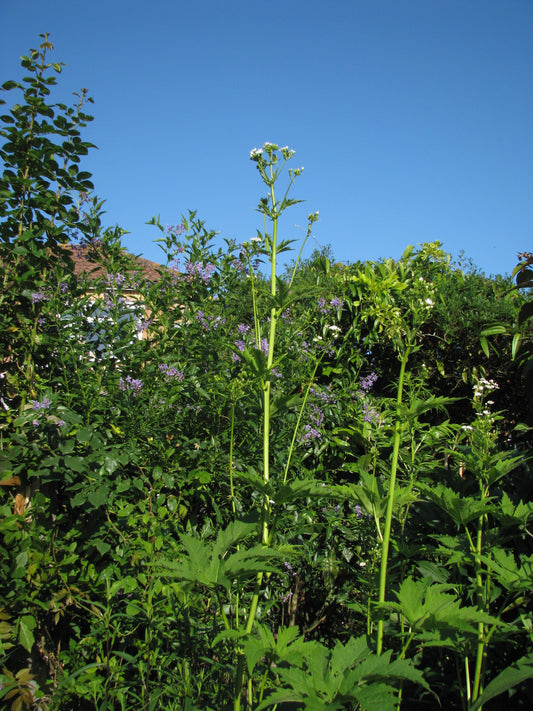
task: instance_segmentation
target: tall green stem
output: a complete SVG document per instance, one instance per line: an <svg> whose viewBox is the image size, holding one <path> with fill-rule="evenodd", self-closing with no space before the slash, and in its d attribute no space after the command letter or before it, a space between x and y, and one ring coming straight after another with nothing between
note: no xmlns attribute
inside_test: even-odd
<svg viewBox="0 0 533 711"><path fill-rule="evenodd" d="M263 385L263 484L268 484L270 477L270 408L271 384L268 378ZM271 165L270 189L273 229L271 249L271 295L273 299L276 295L277 249L277 237L278 215L274 189L274 182L275 178ZM246 633L250 634L254 625L263 579L263 572L257 574L253 595L247 617ZM241 653L238 660L235 680L234 699L234 711L240 711L241 705L241 695L244 673L244 657ZM270 311L270 327L268 343L267 365L269 372L272 367L274 354L277 313L274 303ZM268 545L269 539L270 505L268 494L264 494L261 513L261 540L263 545ZM260 348L260 335L257 329L257 320L256 322L256 337Z"/></svg>
<svg viewBox="0 0 533 711"><path fill-rule="evenodd" d="M478 622L478 632L474 678L472 694L472 701L476 701L481 691L485 651L486 647L485 634L485 627L483 622ZM479 518L476 541L475 552L475 560L477 599L478 609L483 612L485 605L484 594L484 586L481 565L482 544L484 515Z"/></svg>
<svg viewBox="0 0 533 711"><path fill-rule="evenodd" d="M406 368L411 348L407 347L402 355L397 395L396 408L396 417L394 431L393 453L392 457L385 524L382 545L378 603L381 604L385 602L388 559L394 501L394 495L397 471L402 428L401 415L401 408ZM379 619L377 629L377 655L381 654L383 646L384 623L383 619Z"/></svg>

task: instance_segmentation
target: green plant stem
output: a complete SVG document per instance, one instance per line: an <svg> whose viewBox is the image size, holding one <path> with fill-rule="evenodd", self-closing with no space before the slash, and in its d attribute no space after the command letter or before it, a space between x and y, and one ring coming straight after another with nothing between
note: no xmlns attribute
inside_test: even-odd
<svg viewBox="0 0 533 711"><path fill-rule="evenodd" d="M479 695L482 690L483 664L486 646L485 635L484 636L485 628L483 622L478 622L478 637L476 653L476 658L473 689L472 692L472 701L476 701ZM478 519L478 527L476 541L475 558L476 581L478 610L484 611L483 579L481 568L481 561L484 515Z"/></svg>
<svg viewBox="0 0 533 711"><path fill-rule="evenodd" d="M402 424L401 419L401 408L406 368L411 348L407 347L402 355L398 386L396 406L396 418L394 432L393 452L391 466L385 524L383 536L381 562L380 570L378 604L385 603L386 592L387 570L391 531L395 487L398 463ZM376 651L379 656L382 652L383 646L384 624L384 620L379 618L377 629L377 646Z"/></svg>
<svg viewBox="0 0 533 711"><path fill-rule="evenodd" d="M263 484L268 485L270 478L270 420L271 412L270 407L271 385L270 380L266 380L263 385ZM274 300L276 294L276 264L278 216L274 188L274 177L271 166L271 178L269 183L272 208L272 217L273 227L271 251L271 295ZM247 619L246 630L247 635L251 633L257 612L258 602L263 580L263 573L259 572L257 576ZM272 367L274 354L277 314L276 305L272 305L270 312L270 328L268 344L267 366L270 371ZM263 545L268 545L269 537L270 504L268 494L264 494L261 512L261 540ZM234 699L234 711L240 711L242 687L244 672L244 658L241 652L238 661L235 680ZM260 334L256 329L256 338L260 341Z"/></svg>
<svg viewBox="0 0 533 711"><path fill-rule="evenodd" d="M230 436L229 449L229 473L230 493L233 515L235 516L236 512L235 495L234 491L233 468L234 433L235 421L235 413L236 403L234 399L231 404Z"/></svg>
<svg viewBox="0 0 533 711"><path fill-rule="evenodd" d="M293 453L302 417L308 398L311 386L313 384L317 369L323 358L326 351L324 348L323 354L317 360L305 392L304 397L298 416L297 421L295 425L287 459L284 470L283 483L286 483Z"/></svg>

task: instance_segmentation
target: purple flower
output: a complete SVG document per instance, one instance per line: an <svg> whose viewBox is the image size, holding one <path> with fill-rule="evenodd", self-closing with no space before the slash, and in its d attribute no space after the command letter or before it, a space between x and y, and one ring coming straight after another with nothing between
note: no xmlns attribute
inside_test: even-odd
<svg viewBox="0 0 533 711"><path fill-rule="evenodd" d="M241 272L245 270L246 266L240 259L235 259L232 261L232 265L237 271Z"/></svg>
<svg viewBox="0 0 533 711"><path fill-rule="evenodd" d="M310 393L317 398L321 400L326 404L332 404L336 403L336 398L331 392L330 388L327 386L323 386L323 390L317 390L313 387L310 388Z"/></svg>
<svg viewBox="0 0 533 711"><path fill-rule="evenodd" d="M37 292L35 292L31 294L32 303L34 304L39 303L44 300L46 299L46 295L41 289Z"/></svg>
<svg viewBox="0 0 533 711"><path fill-rule="evenodd" d="M166 229L168 233L172 234L177 237L181 235L185 230L185 226L181 223L174 226L170 225L166 225ZM178 247L178 251L182 251L183 253L183 248L181 245Z"/></svg>
<svg viewBox="0 0 533 711"><path fill-rule="evenodd" d="M305 444L309 444L313 441L321 437L321 433L315 428L310 424L306 424L304 427L304 433L300 440L301 443Z"/></svg>
<svg viewBox="0 0 533 711"><path fill-rule="evenodd" d="M322 425L325 416L323 411L319 409L315 404L310 404L311 412L309 418L312 423L318 427Z"/></svg>
<svg viewBox="0 0 533 711"><path fill-rule="evenodd" d="M143 384L142 379L135 379L130 376L126 376L125 380L121 377L119 380L119 389L124 392L131 392L134 398L142 390Z"/></svg>
<svg viewBox="0 0 533 711"><path fill-rule="evenodd" d="M34 411L37 412L43 410L48 410L53 402L50 399L45 397L42 401L32 400L30 402Z"/></svg>
<svg viewBox="0 0 533 711"><path fill-rule="evenodd" d="M368 392L373 386L378 378L377 374L373 371L371 374L365 377L360 379L359 384L360 391L364 393Z"/></svg>
<svg viewBox="0 0 533 711"><path fill-rule="evenodd" d="M214 264L209 264L203 269L201 277L204 282L208 282L211 278L216 268Z"/></svg>
<svg viewBox="0 0 533 711"><path fill-rule="evenodd" d="M183 372L178 370L176 367L165 364L159 364L158 369L169 379L176 379L180 382L182 381L184 376Z"/></svg>
<svg viewBox="0 0 533 711"><path fill-rule="evenodd" d="M330 306L334 308L341 308L343 305L343 301L336 297L334 297L330 302Z"/></svg>
<svg viewBox="0 0 533 711"><path fill-rule="evenodd" d="M286 310L282 312L281 317L283 320L290 324L293 323L293 319L288 308Z"/></svg>
<svg viewBox="0 0 533 711"><path fill-rule="evenodd" d="M360 518L362 515L362 510L360 505L356 505L355 507L355 511L357 518Z"/></svg>
<svg viewBox="0 0 533 711"><path fill-rule="evenodd" d="M266 355L268 355L269 347L268 339L264 338L261 340L260 347L261 351Z"/></svg>
<svg viewBox="0 0 533 711"><path fill-rule="evenodd" d="M204 283L209 282L216 268L214 264L208 264L204 267L201 262L195 262L187 261L185 264L185 269L189 277L193 279L197 277L201 278Z"/></svg>
<svg viewBox="0 0 533 711"><path fill-rule="evenodd" d="M363 411L363 421L369 423L373 423L377 422L379 416L377 412L373 409L368 407L366 403L363 403L362 409Z"/></svg>
<svg viewBox="0 0 533 711"><path fill-rule="evenodd" d="M246 335L250 330L250 326L246 324L239 324L237 328L237 329L241 335Z"/></svg>
<svg viewBox="0 0 533 711"><path fill-rule="evenodd" d="M152 325L153 321L153 319L144 319L146 320L138 321L136 324L136 329L139 331L146 331Z"/></svg>
<svg viewBox="0 0 533 711"><path fill-rule="evenodd" d="M115 275L108 273L106 276L106 280L108 287L112 289L119 288L124 284L126 278L123 274L119 273Z"/></svg>
<svg viewBox="0 0 533 711"><path fill-rule="evenodd" d="M234 345L239 351L244 352L246 346L244 341L242 340L237 340Z"/></svg>

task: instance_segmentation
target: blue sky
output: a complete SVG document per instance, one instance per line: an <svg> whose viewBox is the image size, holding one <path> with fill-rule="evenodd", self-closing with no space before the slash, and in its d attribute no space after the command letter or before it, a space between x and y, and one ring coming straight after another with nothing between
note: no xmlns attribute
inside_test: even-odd
<svg viewBox="0 0 533 711"><path fill-rule="evenodd" d="M533 0L270 0L149 0L65 0L0 2L0 81L20 77L19 57L38 44L40 32L49 32L55 47L52 60L66 63L55 98L70 101L71 92L86 86L95 102L90 111L95 117L84 137L97 145L84 164L93 174L97 194L106 201L106 223L127 228L126 247L158 262L163 254L154 243L158 231L144 224L155 214L165 223L175 224L191 208L209 227L242 243L263 227L255 208L264 191L248 152L268 140L295 149L292 165L306 169L295 185L294 196L307 202L284 214L282 237L302 239L308 212L321 212L307 251L330 243L337 262L399 257L407 245L437 240L456 258L462 252L487 274L512 272L518 251L533 250Z"/></svg>

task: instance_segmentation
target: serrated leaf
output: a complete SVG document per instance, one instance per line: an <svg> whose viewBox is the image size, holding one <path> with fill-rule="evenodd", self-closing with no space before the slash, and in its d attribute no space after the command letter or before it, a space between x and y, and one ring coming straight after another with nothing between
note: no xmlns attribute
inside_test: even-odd
<svg viewBox="0 0 533 711"><path fill-rule="evenodd" d="M447 514L458 526L465 526L472 521L477 519L488 511L490 498L482 501L473 497L462 497L452 489L441 484L431 486L420 483L419 487L425 495Z"/></svg>
<svg viewBox="0 0 533 711"><path fill-rule="evenodd" d="M489 701L497 696L529 679L533 678L533 652L522 657L516 662L505 669L492 680L485 688L483 692L473 704L469 707L469 711L476 711Z"/></svg>

